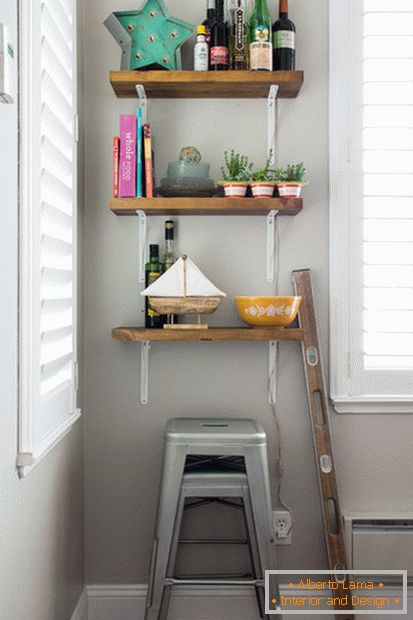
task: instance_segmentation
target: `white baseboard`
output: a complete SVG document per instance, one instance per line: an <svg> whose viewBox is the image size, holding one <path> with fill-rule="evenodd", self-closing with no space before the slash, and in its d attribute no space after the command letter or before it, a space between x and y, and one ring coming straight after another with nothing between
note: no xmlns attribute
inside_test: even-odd
<svg viewBox="0 0 413 620"><path fill-rule="evenodd" d="M86 587L82 592L74 611L71 617L71 620L89 620L88 605L88 597Z"/></svg>
<svg viewBox="0 0 413 620"><path fill-rule="evenodd" d="M168 620L261 620L258 611L254 589L249 587L225 588L212 587L192 588L179 587L172 591ZM147 585L92 585L86 586L89 616L72 617L72 620L126 620L144 620L145 605L147 589ZM409 587L408 596L408 614L404 616L406 620L413 620L413 592ZM376 615L382 620L396 620L401 616L395 615ZM307 620L316 616L300 615L293 615L294 620ZM356 615L357 620L371 620L372 615ZM334 616L321 615L322 620L333 620ZM302 595L302 591L298 591L294 594ZM289 590L290 595L294 593Z"/></svg>
<svg viewBox="0 0 413 620"><path fill-rule="evenodd" d="M255 595L252 588L218 588L214 587L192 588L178 587L172 593L168 616L168 620L260 620ZM89 620L144 620L144 615L147 589L146 585L116 585L112 586L92 585L87 587L89 607Z"/></svg>

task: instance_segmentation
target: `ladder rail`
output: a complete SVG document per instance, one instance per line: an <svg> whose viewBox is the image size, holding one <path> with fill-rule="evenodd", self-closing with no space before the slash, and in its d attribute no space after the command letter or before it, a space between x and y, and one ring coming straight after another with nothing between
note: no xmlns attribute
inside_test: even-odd
<svg viewBox="0 0 413 620"><path fill-rule="evenodd" d="M345 570L347 565L338 489L334 462L327 397L320 349L316 314L315 310L310 270L299 270L293 272L292 276L295 294L301 296L302 300L298 317L299 326L304 330L304 339L302 343L302 354L312 433L315 453L326 544L329 567L332 571L332 576L336 570ZM350 613L337 615L337 619L346 620L353 620L354 616ZM349 591L339 589L334 591L334 596L344 597ZM350 606L345 609L352 610Z"/></svg>

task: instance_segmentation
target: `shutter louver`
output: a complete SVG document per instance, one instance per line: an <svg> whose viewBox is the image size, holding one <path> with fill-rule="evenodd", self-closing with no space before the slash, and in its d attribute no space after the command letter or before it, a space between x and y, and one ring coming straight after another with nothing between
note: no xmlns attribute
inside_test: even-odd
<svg viewBox="0 0 413 620"><path fill-rule="evenodd" d="M22 60L21 112L22 118L21 155L23 171L21 181L23 218L22 240L22 339L32 340L29 344L22 341L22 379L30 385L21 384L20 451L25 454L32 454L34 461L48 449L79 415L76 409L76 154L75 134L76 96L76 65L75 0L28 0L22 14Z"/></svg>
<svg viewBox="0 0 413 620"><path fill-rule="evenodd" d="M364 330L363 354L365 369L409 369L413 367L413 105L413 7L410 0L394 0L390 3L376 0L364 0L364 54L363 69L364 89L363 93L364 113L363 123L364 249L364 276L363 280L364 300L363 326Z"/></svg>

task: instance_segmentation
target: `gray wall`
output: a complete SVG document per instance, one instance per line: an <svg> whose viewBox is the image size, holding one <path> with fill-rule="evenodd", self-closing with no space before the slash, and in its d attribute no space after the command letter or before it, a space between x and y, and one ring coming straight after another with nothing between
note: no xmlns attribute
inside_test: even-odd
<svg viewBox="0 0 413 620"><path fill-rule="evenodd" d="M0 212L0 261L1 265L0 284L2 293L0 307L1 326L0 335L0 528L0 616L9 620L69 620L81 592L83 580L83 486L82 427L80 421L57 447L23 479L19 481L15 466L17 442L17 262L18 253L17 234L18 229L17 208L17 105L0 105L0 133L3 147L0 171L0 185L2 200ZM0 8L0 21L10 25L13 44L17 50L16 0L2 0Z"/></svg>
<svg viewBox="0 0 413 620"><path fill-rule="evenodd" d="M84 2L86 165L85 316L86 500L86 583L146 583L156 507L162 450L162 437L166 422L172 416L252 416L261 420L268 432L272 472L274 464L274 425L266 397L267 349L264 344L220 343L154 344L151 353L150 404L145 407L138 405L139 347L110 341L112 326L143 324L142 303L137 282L137 218L117 218L107 210L111 189L111 137L118 132L118 114L135 112L135 102L116 99L108 81L108 69L119 68L120 49L101 23L114 8L112 0L96 2ZM304 191L305 209L297 218L280 218L280 292L290 292L290 272L297 268L312 268L324 356L327 360L328 327L328 1L293 0L290 11L299 31L299 68L305 69L305 84L299 99L280 102L279 150L281 163L303 160L308 165L310 184ZM405 473L413 467L411 444L413 421L412 416L332 416L339 479L343 510L413 509L412 478ZM293 569L326 567L319 499L299 348L295 343L281 345L278 410L281 418L285 457L284 498L294 511L293 545L279 549L279 566ZM149 119L156 133L157 175L163 177L168 162L176 159L179 148L188 144L197 146L212 166L212 175L218 178L223 149L235 148L248 152L257 164L266 158L265 100L225 100L149 100ZM275 290L265 282L265 218L194 217L178 219L178 250L189 254L228 297L208 323L215 325L240 325L232 299L235 294L266 294ZM205 2L167 0L172 13L197 24L203 20ZM150 219L149 241L161 242L164 217ZM124 0L121 9L136 8L136 0Z"/></svg>

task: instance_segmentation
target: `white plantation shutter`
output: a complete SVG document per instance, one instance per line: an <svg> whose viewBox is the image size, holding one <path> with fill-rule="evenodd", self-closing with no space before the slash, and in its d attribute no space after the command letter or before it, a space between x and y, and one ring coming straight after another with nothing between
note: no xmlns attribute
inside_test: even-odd
<svg viewBox="0 0 413 620"><path fill-rule="evenodd" d="M76 406L76 141L76 44L75 0L22 0L20 7L21 16L20 67L20 100L21 122L20 136L21 198L21 382L19 448L18 466L29 467L54 445L79 416Z"/></svg>
<svg viewBox="0 0 413 620"><path fill-rule="evenodd" d="M330 57L331 263L331 392L337 411L413 411L413 0L330 0Z"/></svg>

